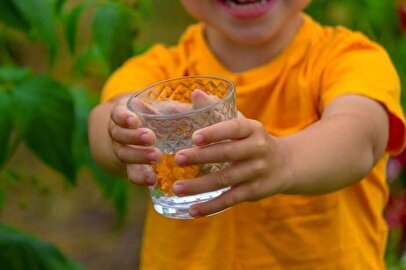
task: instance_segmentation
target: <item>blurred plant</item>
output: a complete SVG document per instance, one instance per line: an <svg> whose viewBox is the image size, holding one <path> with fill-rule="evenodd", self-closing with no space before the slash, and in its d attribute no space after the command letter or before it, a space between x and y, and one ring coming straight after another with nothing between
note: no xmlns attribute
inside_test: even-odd
<svg viewBox="0 0 406 270"><path fill-rule="evenodd" d="M42 242L14 228L4 225L0 225L0 260L2 269L12 270L15 269L43 269L66 270L82 270L83 268L60 252L56 247L50 244Z"/></svg>
<svg viewBox="0 0 406 270"><path fill-rule="evenodd" d="M403 33L406 34L406 1L400 1L398 5L398 10L400 18L401 26Z"/></svg>
<svg viewBox="0 0 406 270"><path fill-rule="evenodd" d="M406 151L397 156L390 159L388 163L387 172L388 178L391 188L391 193L385 213L385 217L388 223L390 231L386 256L387 264L390 269L406 269L406 188Z"/></svg>
<svg viewBox="0 0 406 270"><path fill-rule="evenodd" d="M406 45L405 14L406 0L392 0L386 1L364 0L357 1L347 0L313 0L307 11L314 18L321 23L329 25L344 25L351 29L360 31L379 43L387 50L399 74L402 85L406 85ZM402 95L402 103L404 108L406 108L406 95Z"/></svg>
<svg viewBox="0 0 406 270"><path fill-rule="evenodd" d="M87 138L87 118L90 111L97 102L98 93L87 86L86 79L95 78L102 81L128 57L141 51L143 47L135 42L142 18L148 11L148 0L121 1L117 0L92 0L76 1L54 0L0 0L0 164L0 208L5 189L9 183L21 178L20 173L7 166L9 161L20 146L24 143L39 160L62 175L68 185L74 186L79 168L86 167L93 173L93 177L104 196L112 201L118 217L118 225L122 224L127 213L128 187L127 181L118 181L101 170L91 158ZM16 39L39 47L38 57L42 57L40 50L46 50L42 62L47 63L44 70L29 66L19 57L20 51L15 47ZM91 21L90 36L84 41L78 41L80 32L78 28L81 19ZM4 251L5 243L14 237L4 238L6 234L3 229L0 233L0 258ZM70 65L67 74L61 74L57 69L58 65ZM37 269L79 269L66 267L42 268ZM21 249L8 249L7 252L17 252ZM56 253L53 251L48 254L54 259ZM23 240L24 235L17 236ZM27 267L17 269L32 269Z"/></svg>

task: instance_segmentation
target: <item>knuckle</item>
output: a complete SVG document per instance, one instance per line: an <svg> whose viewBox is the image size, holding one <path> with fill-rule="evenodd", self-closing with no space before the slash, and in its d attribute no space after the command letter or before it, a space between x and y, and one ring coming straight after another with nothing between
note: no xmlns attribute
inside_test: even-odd
<svg viewBox="0 0 406 270"><path fill-rule="evenodd" d="M115 122L116 117L117 117L119 105L117 104L113 106L110 112L110 119Z"/></svg>
<svg viewBox="0 0 406 270"><path fill-rule="evenodd" d="M246 186L246 190L248 201L256 201L259 199L258 194L262 193L262 188L263 188L260 182L257 181L253 181Z"/></svg>
<svg viewBox="0 0 406 270"><path fill-rule="evenodd" d="M255 149L254 147L256 153L263 154L267 152L267 148L268 144L267 139L261 136L261 137L256 139L255 145Z"/></svg>
<svg viewBox="0 0 406 270"><path fill-rule="evenodd" d="M263 125L260 121L256 120L251 120L251 124L253 129L262 129L263 127Z"/></svg>
<svg viewBox="0 0 406 270"><path fill-rule="evenodd" d="M222 150L222 155L224 159L224 160L229 161L233 160L234 155L233 152L233 146L232 148L231 144L228 144L224 145L224 146Z"/></svg>
<svg viewBox="0 0 406 270"><path fill-rule="evenodd" d="M233 118L235 119L228 120L229 126L227 127L231 130L239 131L241 124L241 120L237 118Z"/></svg>
<svg viewBox="0 0 406 270"><path fill-rule="evenodd" d="M269 167L267 162L266 161L261 159L261 160L256 161L254 165L254 171L256 175L263 176L266 174L267 174L268 170Z"/></svg>
<svg viewBox="0 0 406 270"><path fill-rule="evenodd" d="M198 164L204 163L204 159L203 155L199 154L195 151L190 151L188 154L188 160Z"/></svg>
<svg viewBox="0 0 406 270"><path fill-rule="evenodd" d="M217 177L218 175L217 179L217 183L220 188L222 188L230 186L230 180L228 174L223 171L219 171Z"/></svg>
<svg viewBox="0 0 406 270"><path fill-rule="evenodd" d="M136 184L140 184L140 178L139 173L134 170L132 170L127 167L127 177L129 181Z"/></svg>
<svg viewBox="0 0 406 270"><path fill-rule="evenodd" d="M224 204L225 208L231 207L232 206L238 203L238 201L234 194L232 193L227 194L230 196L225 196L224 200Z"/></svg>
<svg viewBox="0 0 406 270"><path fill-rule="evenodd" d="M110 135L112 139L116 140L118 136L118 130L117 126L113 125L115 126L112 126L109 130Z"/></svg>
<svg viewBox="0 0 406 270"><path fill-rule="evenodd" d="M232 122L234 126L234 127L236 130L240 130L241 126L244 125L244 124L246 120L245 118L236 118L232 120Z"/></svg>
<svg viewBox="0 0 406 270"><path fill-rule="evenodd" d="M121 146L117 146L115 149L115 153L118 159L123 162L126 160L126 150L125 148Z"/></svg>

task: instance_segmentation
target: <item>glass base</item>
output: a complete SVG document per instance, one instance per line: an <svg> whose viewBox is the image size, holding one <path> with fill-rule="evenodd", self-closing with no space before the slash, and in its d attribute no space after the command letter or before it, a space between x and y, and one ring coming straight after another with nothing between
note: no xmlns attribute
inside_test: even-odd
<svg viewBox="0 0 406 270"><path fill-rule="evenodd" d="M181 197L173 196L164 196L156 197L152 196L153 205L156 212L157 212L163 216L170 218L179 219L191 219L195 218L189 214L189 209L191 205L208 201L220 195L224 192L230 188L226 188L224 189L191 196L185 196ZM153 188L151 188L151 193L154 194Z"/></svg>

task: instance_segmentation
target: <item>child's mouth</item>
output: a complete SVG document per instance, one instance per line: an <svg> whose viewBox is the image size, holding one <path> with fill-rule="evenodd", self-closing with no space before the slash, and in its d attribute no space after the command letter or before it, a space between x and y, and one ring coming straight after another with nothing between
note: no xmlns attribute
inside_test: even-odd
<svg viewBox="0 0 406 270"><path fill-rule="evenodd" d="M221 4L224 10L231 15L243 19L248 19L258 17L266 13L273 4L274 0L218 0Z"/></svg>
<svg viewBox="0 0 406 270"><path fill-rule="evenodd" d="M267 4L270 0L221 0L224 4L232 8L251 9L259 8L262 6Z"/></svg>

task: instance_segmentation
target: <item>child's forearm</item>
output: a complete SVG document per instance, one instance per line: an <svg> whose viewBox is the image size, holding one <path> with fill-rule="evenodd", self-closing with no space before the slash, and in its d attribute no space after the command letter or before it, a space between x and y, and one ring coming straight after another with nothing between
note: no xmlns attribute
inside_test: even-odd
<svg viewBox="0 0 406 270"><path fill-rule="evenodd" d="M88 125L89 131L89 144L91 153L93 158L101 167L112 175L120 177L125 177L126 175L125 167L117 158L113 151L112 141L110 136L108 133L108 125L110 117L110 113L115 104L114 102L107 102L99 105L93 109L89 117L89 121Z"/></svg>
<svg viewBox="0 0 406 270"><path fill-rule="evenodd" d="M385 109L378 103L365 98L352 96L342 98L330 106L321 120L299 133L283 138L282 143L288 153L290 177L285 192L296 194L318 194L337 190L357 182L367 175L384 152L388 136L388 118Z"/></svg>

